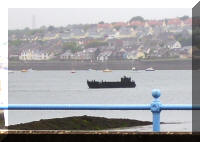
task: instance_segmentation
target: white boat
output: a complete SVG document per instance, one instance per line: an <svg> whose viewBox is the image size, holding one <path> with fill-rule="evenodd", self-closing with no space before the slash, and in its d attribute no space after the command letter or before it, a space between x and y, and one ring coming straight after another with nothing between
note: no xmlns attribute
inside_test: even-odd
<svg viewBox="0 0 200 142"><path fill-rule="evenodd" d="M137 69L134 67L132 67L132 70L135 71Z"/></svg>
<svg viewBox="0 0 200 142"><path fill-rule="evenodd" d="M76 71L72 70L71 73L76 73Z"/></svg>
<svg viewBox="0 0 200 142"><path fill-rule="evenodd" d="M32 68L31 68L26 71L32 72L33 71Z"/></svg>
<svg viewBox="0 0 200 142"><path fill-rule="evenodd" d="M102 71L104 72L112 72L112 70L106 69L104 70Z"/></svg>
<svg viewBox="0 0 200 142"><path fill-rule="evenodd" d="M94 71L96 70L90 69L87 70L90 71Z"/></svg>
<svg viewBox="0 0 200 142"><path fill-rule="evenodd" d="M144 71L154 71L156 70L152 68L154 67L149 67L151 68L148 68Z"/></svg>

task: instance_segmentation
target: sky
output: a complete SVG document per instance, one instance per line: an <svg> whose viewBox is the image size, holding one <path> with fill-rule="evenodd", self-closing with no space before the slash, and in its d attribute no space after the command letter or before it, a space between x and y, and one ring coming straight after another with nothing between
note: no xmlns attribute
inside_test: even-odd
<svg viewBox="0 0 200 142"><path fill-rule="evenodd" d="M99 21L110 22L124 21L125 22L131 19L132 17L137 16L141 16L145 18L146 19L156 19L173 18L182 16L187 15L191 17L192 15L192 9L190 8L9 8L8 11L8 29L22 29L27 27L32 28L33 14L35 18L35 28L38 28L44 25L47 26L52 25L57 27L62 26L66 26L69 24L89 24L98 23Z"/></svg>

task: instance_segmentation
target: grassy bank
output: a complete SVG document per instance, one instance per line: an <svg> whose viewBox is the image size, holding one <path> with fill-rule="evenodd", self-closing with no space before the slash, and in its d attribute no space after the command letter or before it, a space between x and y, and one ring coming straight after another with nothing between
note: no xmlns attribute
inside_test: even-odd
<svg viewBox="0 0 200 142"><path fill-rule="evenodd" d="M120 128L138 126L151 125L152 123L153 122L146 121L142 121L127 119L110 119L102 117L82 116L78 116L74 117L58 118L53 119L49 119L37 121L22 124L12 125L11 125L7 128L11 129L20 130L102 130L116 128Z"/></svg>

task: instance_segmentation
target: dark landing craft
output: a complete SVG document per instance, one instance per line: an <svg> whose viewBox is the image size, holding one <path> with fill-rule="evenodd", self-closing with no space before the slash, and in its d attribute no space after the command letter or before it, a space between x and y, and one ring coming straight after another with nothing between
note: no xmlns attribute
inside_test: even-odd
<svg viewBox="0 0 200 142"><path fill-rule="evenodd" d="M132 82L130 77L128 77L124 76L124 77L121 78L121 81L112 82L100 81L102 82L96 81L95 80L89 81L87 79L87 83L89 87L90 88L135 88L136 86L135 81L132 80Z"/></svg>

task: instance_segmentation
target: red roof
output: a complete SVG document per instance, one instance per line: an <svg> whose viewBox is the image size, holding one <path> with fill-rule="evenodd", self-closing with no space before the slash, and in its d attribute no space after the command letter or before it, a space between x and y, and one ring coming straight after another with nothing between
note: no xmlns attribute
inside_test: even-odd
<svg viewBox="0 0 200 142"><path fill-rule="evenodd" d="M140 21L133 21L129 24L132 26L144 26L145 23Z"/></svg>
<svg viewBox="0 0 200 142"><path fill-rule="evenodd" d="M112 25L114 26L127 26L128 24L124 22L117 22Z"/></svg>
<svg viewBox="0 0 200 142"><path fill-rule="evenodd" d="M163 22L161 21L155 20L151 20L147 22L150 26L155 25L162 25Z"/></svg>
<svg viewBox="0 0 200 142"><path fill-rule="evenodd" d="M98 28L111 28L113 26L110 24L107 23L103 24L98 24Z"/></svg>
<svg viewBox="0 0 200 142"><path fill-rule="evenodd" d="M167 24L170 25L180 25L181 24L181 20L178 18L174 19L169 20Z"/></svg>

